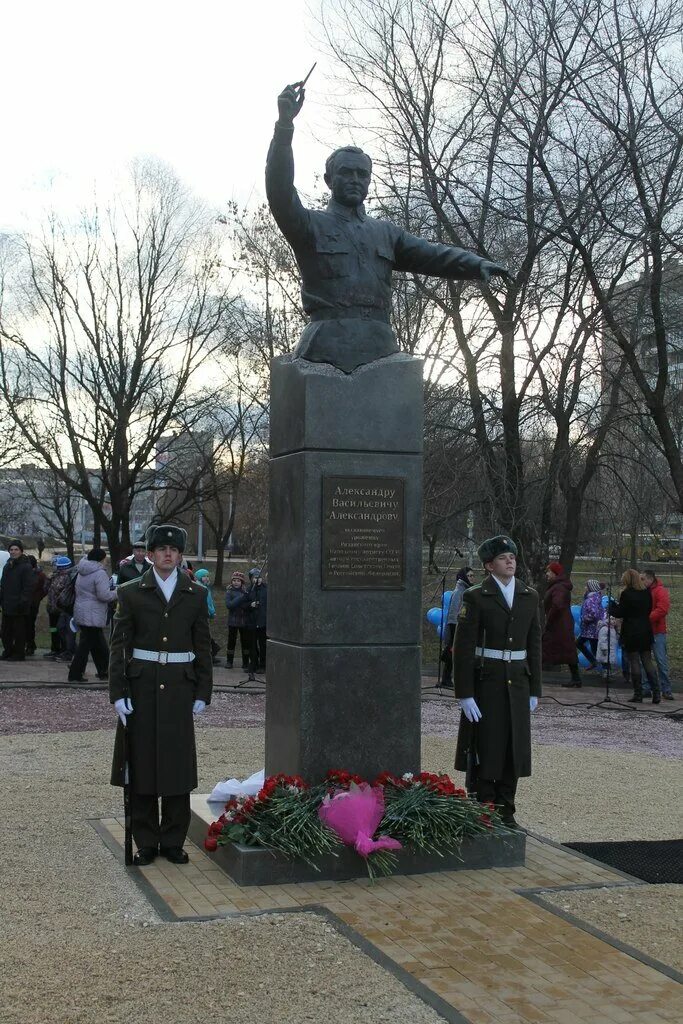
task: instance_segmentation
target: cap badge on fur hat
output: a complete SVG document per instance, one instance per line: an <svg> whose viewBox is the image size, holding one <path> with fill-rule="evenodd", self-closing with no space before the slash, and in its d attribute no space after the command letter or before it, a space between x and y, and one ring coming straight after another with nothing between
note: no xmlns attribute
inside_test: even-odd
<svg viewBox="0 0 683 1024"><path fill-rule="evenodd" d="M147 548L151 551L156 547L168 544L177 548L180 552L184 551L187 540L187 531L180 527L170 524L162 524L151 526L146 533Z"/></svg>
<svg viewBox="0 0 683 1024"><path fill-rule="evenodd" d="M508 537L504 535L498 535L484 541L479 547L477 552L482 564L486 564L500 555L509 553L516 556L518 552L516 544Z"/></svg>

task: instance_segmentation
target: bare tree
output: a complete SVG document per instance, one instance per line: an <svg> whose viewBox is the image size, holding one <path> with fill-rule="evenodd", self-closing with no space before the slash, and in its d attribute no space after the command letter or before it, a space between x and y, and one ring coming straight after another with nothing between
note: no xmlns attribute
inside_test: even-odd
<svg viewBox="0 0 683 1024"><path fill-rule="evenodd" d="M159 515L167 515L171 509L176 514L188 507L200 507L202 516L214 537L217 555L214 584L222 585L225 550L234 529L240 503L243 477L263 455L267 438L268 418L261 404L244 384L240 358L236 357L231 366L230 385L204 398L201 404L201 417L192 416L192 425L183 431L174 442L173 457L167 465L164 480L164 497L159 507Z"/></svg>
<svg viewBox="0 0 683 1024"><path fill-rule="evenodd" d="M535 576L547 555L551 523L561 478L567 507L566 523L574 524L610 422L599 380L588 380L588 365L596 366L596 316L590 305L588 273L563 231L555 203L533 159L535 141L546 136L549 123L572 84L572 68L550 68L537 78L528 74L529 62L542 63L532 40L512 30L505 4L464 5L448 0L332 0L322 5L322 30L352 95L345 115L352 127L354 96L362 96L363 133L374 132L379 205L408 227L450 244L471 248L512 268L514 280L504 289L491 286L480 291L467 284L414 281L446 317L447 327L438 355L446 380L457 374L468 396L470 437L476 445L488 492L489 522L521 540L523 564ZM550 458L529 460L530 446L541 440L545 452L550 437ZM563 550L571 563L576 541L568 537ZM562 476L572 466L571 484Z"/></svg>
<svg viewBox="0 0 683 1024"><path fill-rule="evenodd" d="M579 255L612 348L622 353L658 434L680 505L683 509L683 466L680 437L671 421L669 384L672 334L682 329L683 231L683 64L681 57L683 14L680 5L669 0L603 0L562 4L524 0L502 0L501 9L514 35L521 40L528 59L524 83L527 90L544 81L545 68L556 82L551 110L541 133L525 133L530 160L542 178L545 193L552 201L559 231Z"/></svg>
<svg viewBox="0 0 683 1024"><path fill-rule="evenodd" d="M274 357L290 352L295 348L306 320L301 301L300 278L293 252L277 226L268 208L260 205L254 212L241 211L233 203L224 219L229 228L236 269L243 285L240 302L236 304L227 343L228 354L240 354L243 366L249 368L249 374L244 373L242 383L266 409L269 401L270 363Z"/></svg>
<svg viewBox="0 0 683 1024"><path fill-rule="evenodd" d="M133 170L131 199L121 199L104 213L94 210L72 230L53 219L42 240L22 239L25 273L4 279L0 315L0 395L24 445L91 506L96 526L105 533L113 560L130 544L130 509L137 491L151 478L158 442L180 418L185 425L202 412L196 405L202 377L224 342L227 315L231 306L211 217L188 194L171 173L155 165L141 164Z"/></svg>
<svg viewBox="0 0 683 1024"><path fill-rule="evenodd" d="M24 465L21 470L23 482L30 497L33 507L39 511L40 517L47 528L47 532L65 545L68 556L74 561L75 555L75 547L76 525L78 521L78 514L83 500L71 485L60 475L45 467L32 465Z"/></svg>
<svg viewBox="0 0 683 1024"><path fill-rule="evenodd" d="M242 481L240 501L237 511L234 527L240 550L255 565L265 570L267 563L268 540L269 466L268 459L264 451L260 458L250 461Z"/></svg>

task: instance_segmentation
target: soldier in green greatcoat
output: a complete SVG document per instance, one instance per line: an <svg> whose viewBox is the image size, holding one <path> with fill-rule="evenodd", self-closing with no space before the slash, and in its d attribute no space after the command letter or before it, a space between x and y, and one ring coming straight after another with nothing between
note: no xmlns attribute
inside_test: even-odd
<svg viewBox="0 0 683 1024"><path fill-rule="evenodd" d="M461 717L456 751L455 768L469 773L468 783L479 800L495 804L506 824L515 828L515 795L518 777L531 775L530 711L534 711L541 692L541 637L538 593L515 577L517 548L509 537L497 536L484 542L477 552L488 574L482 583L465 591L457 623L453 652L455 694L460 699Z"/></svg>
<svg viewBox="0 0 683 1024"><path fill-rule="evenodd" d="M193 716L203 712L212 695L212 663L206 589L178 570L186 542L186 531L168 523L147 530L148 556L153 566L140 577L117 588L118 605L111 642L109 680L110 698L119 715L111 780L113 785L125 785L124 728L127 736L131 774L132 831L138 850L134 862L141 866L151 863L159 852L173 863L184 864L189 858L183 847L190 821L190 791L198 785Z"/></svg>

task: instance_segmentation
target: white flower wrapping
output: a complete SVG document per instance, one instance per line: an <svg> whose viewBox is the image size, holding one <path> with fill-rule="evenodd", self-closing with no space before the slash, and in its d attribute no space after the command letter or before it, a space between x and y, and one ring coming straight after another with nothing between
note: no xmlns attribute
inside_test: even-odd
<svg viewBox="0 0 683 1024"><path fill-rule="evenodd" d="M233 797L240 797L244 798L256 795L264 785L265 777L265 771L261 769L242 782L234 778L217 783L208 798L207 803L225 803Z"/></svg>

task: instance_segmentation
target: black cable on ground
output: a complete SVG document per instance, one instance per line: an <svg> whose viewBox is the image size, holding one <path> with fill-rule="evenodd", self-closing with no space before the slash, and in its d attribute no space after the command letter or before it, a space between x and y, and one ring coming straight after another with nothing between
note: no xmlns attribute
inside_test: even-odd
<svg viewBox="0 0 683 1024"><path fill-rule="evenodd" d="M607 697L600 700L560 700L549 693L545 693L539 700L551 700L562 708L586 708L587 712L594 709L602 711L630 711L642 715L655 715L659 718L667 718L675 722L683 722L683 708L677 708L673 711L653 711L649 708L639 708L635 705ZM432 686L425 686L422 690L422 696L430 695L430 691L440 698L447 696L453 696L455 702L458 698L450 687L443 687L436 683ZM444 689L451 690L451 693L443 693ZM614 705L614 708L606 708L605 705Z"/></svg>

